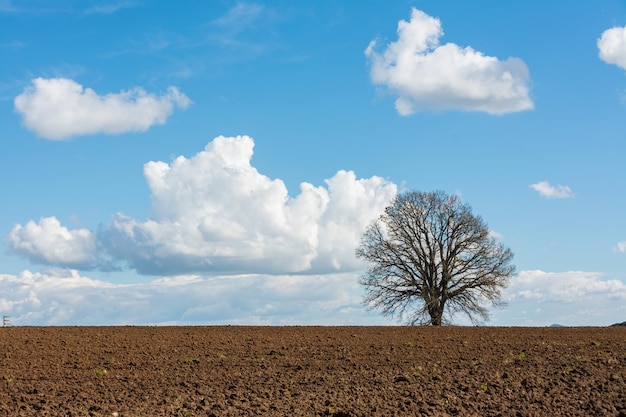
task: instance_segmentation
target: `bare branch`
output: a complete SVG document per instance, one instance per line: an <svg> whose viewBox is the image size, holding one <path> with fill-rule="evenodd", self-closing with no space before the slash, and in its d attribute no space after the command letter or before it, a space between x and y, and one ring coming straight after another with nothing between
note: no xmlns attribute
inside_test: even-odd
<svg viewBox="0 0 626 417"><path fill-rule="evenodd" d="M438 192L408 192L397 196L392 204L379 219L371 224L362 237L355 254L369 263L369 268L360 278L360 282L366 289L365 303L371 309L379 310L385 315L403 320L410 324L426 324L439 325L450 321L455 314L461 313L467 315L472 322L477 323L488 319L488 311L484 304L500 305L501 289L506 287L515 270L512 264L513 253L489 235L489 229L481 217L473 215L470 207L456 196Z"/></svg>

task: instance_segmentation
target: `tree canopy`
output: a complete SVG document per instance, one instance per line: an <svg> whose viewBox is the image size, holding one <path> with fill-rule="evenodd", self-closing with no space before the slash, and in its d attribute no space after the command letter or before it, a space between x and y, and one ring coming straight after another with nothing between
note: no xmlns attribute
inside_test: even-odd
<svg viewBox="0 0 626 417"><path fill-rule="evenodd" d="M501 289L506 287L516 268L511 264L513 252L498 241L481 217L473 214L470 206L462 202L458 196L446 194L442 191L428 192L409 191L398 195L382 215L367 228L356 251L356 256L368 261L369 267L359 280L366 290L365 303L372 309L380 310L384 315L395 317L412 325L421 324L440 325L450 323L457 314L465 314L474 324L487 320L489 316L486 304L501 305Z"/></svg>

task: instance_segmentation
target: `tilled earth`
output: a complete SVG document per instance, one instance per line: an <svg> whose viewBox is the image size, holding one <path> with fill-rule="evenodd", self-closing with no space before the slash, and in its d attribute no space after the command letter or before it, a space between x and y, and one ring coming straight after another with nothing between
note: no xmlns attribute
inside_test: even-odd
<svg viewBox="0 0 626 417"><path fill-rule="evenodd" d="M0 327L0 415L19 416L298 416L626 416L626 328L373 327L218 327Z"/></svg>

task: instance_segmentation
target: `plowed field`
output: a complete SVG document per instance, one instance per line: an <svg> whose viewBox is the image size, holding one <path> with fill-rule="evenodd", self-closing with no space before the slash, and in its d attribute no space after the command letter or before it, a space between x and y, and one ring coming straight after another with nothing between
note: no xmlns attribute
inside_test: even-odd
<svg viewBox="0 0 626 417"><path fill-rule="evenodd" d="M626 328L366 327L219 327L0 327L0 415L25 416L361 416L626 416Z"/></svg>

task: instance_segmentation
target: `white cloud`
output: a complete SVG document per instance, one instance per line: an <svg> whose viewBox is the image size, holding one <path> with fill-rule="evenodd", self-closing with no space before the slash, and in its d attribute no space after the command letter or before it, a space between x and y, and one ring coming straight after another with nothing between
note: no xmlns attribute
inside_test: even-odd
<svg viewBox="0 0 626 417"><path fill-rule="evenodd" d="M599 55L600 59L607 63L616 65L626 71L626 26L624 27L615 27L607 30L602 33L601 38L596 42L599 49Z"/></svg>
<svg viewBox="0 0 626 417"><path fill-rule="evenodd" d="M5 237L5 241L13 251L26 257L33 262L51 265L60 264L71 267L88 268L94 264L96 257L96 236L87 229L69 230L60 224L59 220L54 217L41 218L38 224L31 220L24 226L16 224Z"/></svg>
<svg viewBox="0 0 626 417"><path fill-rule="evenodd" d="M546 272L539 270L520 271L522 272L511 279L510 285L503 293L503 299L508 302L508 306L494 313L495 324L505 323L509 325L549 325L555 323L566 325L608 325L626 320L626 310L624 304L626 297L626 283L616 279L605 279L601 273L579 271L557 272Z"/></svg>
<svg viewBox="0 0 626 417"><path fill-rule="evenodd" d="M452 110L481 111L493 114L500 114L532 109L534 105L529 96L529 76L528 69L524 62L517 58L509 58L504 61L488 56L469 47L464 48L452 43L439 45L439 39L444 35L440 21L417 9L412 9L410 22L402 20L398 23L398 40L389 44L382 53L376 52L377 40L372 40L364 53L371 63L371 80L375 84L384 86L390 93L397 95L396 108L401 115L408 115L421 110Z"/></svg>
<svg viewBox="0 0 626 417"><path fill-rule="evenodd" d="M566 303L582 301L598 296L622 299L626 301L626 284L618 280L602 280L602 273L573 271L558 273L545 272L540 270L532 270L521 272L511 280L511 285L507 291L512 297L533 299L550 302L561 302Z"/></svg>
<svg viewBox="0 0 626 417"><path fill-rule="evenodd" d="M98 95L94 90L84 87L73 80L62 78L45 79L37 77L14 101L15 110L22 115L24 126L43 138L58 140L67 139L73 136L95 134L99 133L114 134L145 131L155 124L164 124L173 111L175 106L186 109L192 101L175 87L169 87L167 93L159 97L140 88L136 88L115 94Z"/></svg>
<svg viewBox="0 0 626 417"><path fill-rule="evenodd" d="M83 276L73 270L51 270L43 272L24 271L17 275L0 274L0 312L10 317L13 325L151 325L156 324L187 325L210 324L259 325L367 325L396 324L374 312L367 312L362 303L363 289L359 286L356 273L313 275L251 275L206 277L199 275L190 275L163 277L146 283L115 284ZM494 310L490 325L548 325L555 323L566 325L607 325L626 320L626 284L618 280L604 279L600 273L576 271L566 272L523 271L511 279L511 285L502 293L509 306Z"/></svg>
<svg viewBox="0 0 626 417"><path fill-rule="evenodd" d="M353 253L367 224L379 215L396 193L396 186L378 177L358 180L353 172L340 171L326 182L327 188L302 182L299 196L290 197L282 180L268 178L250 165L254 144L249 136L215 138L203 151L189 159L180 156L170 164L163 162L149 162L144 167L144 174L151 191L154 217L144 222L118 214L104 235L104 244L117 259L122 259L141 273L153 274L207 271L273 273L353 270L359 265Z"/></svg>
<svg viewBox="0 0 626 417"><path fill-rule="evenodd" d="M502 241L504 237L502 234L496 231L490 229L489 232L489 236L494 239L498 241Z"/></svg>
<svg viewBox="0 0 626 417"><path fill-rule="evenodd" d="M540 196L547 198L570 198L574 196L574 195L570 187L561 185L553 186L547 181L543 181L531 185L528 187L532 188L540 194Z"/></svg>
<svg viewBox="0 0 626 417"><path fill-rule="evenodd" d="M614 248L615 251L617 252L626 253L626 241L620 241L622 242L618 242Z"/></svg>
<svg viewBox="0 0 626 417"><path fill-rule="evenodd" d="M125 264L143 274L179 274L205 272L220 273L320 273L355 270L363 266L354 254L362 233L370 222L380 215L398 191L396 185L379 177L360 179L351 171L339 171L321 187L302 182L299 195L291 198L282 180L270 178L258 172L250 163L253 153L254 142L249 136L227 137L220 136L209 143L204 150L189 159L181 156L170 162L150 162L144 165L144 174L151 192L153 216L144 222L118 213L109 226L96 235L84 229L70 231L53 218L42 219L38 225L30 221L26 226L16 225L5 239L13 250L35 262L66 267L82 268L87 265L111 269L102 259L110 259L119 264Z"/></svg>
<svg viewBox="0 0 626 417"><path fill-rule="evenodd" d="M390 323L376 314L366 312L361 303L362 291L354 274L314 276L279 276L247 275L234 278L190 276L167 277L140 284L113 284L82 276L72 270L54 270L41 273L23 272L16 276L0 273L0 285L3 289L0 299L0 309L3 315L9 315L13 325L101 325L202 324L297 325L316 324L328 325L369 324Z"/></svg>

